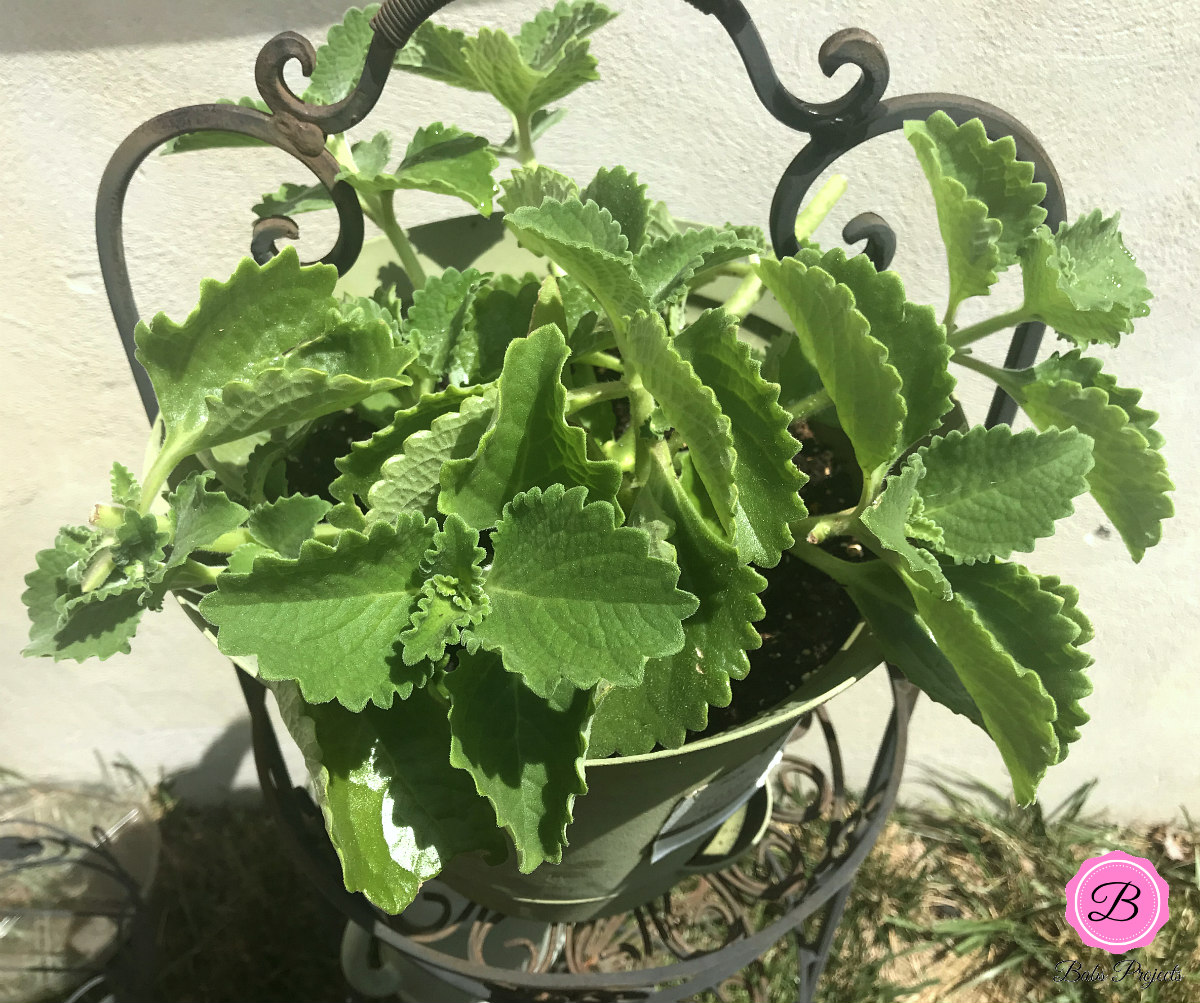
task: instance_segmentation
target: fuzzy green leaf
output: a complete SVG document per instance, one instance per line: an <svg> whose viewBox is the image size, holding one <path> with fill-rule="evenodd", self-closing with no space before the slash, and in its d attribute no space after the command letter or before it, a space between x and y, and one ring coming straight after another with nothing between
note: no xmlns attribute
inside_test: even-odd
<svg viewBox="0 0 1200 1003"><path fill-rule="evenodd" d="M634 269L651 306L660 307L683 293L689 280L702 271L757 253L760 249L757 241L746 238L736 227L710 227L688 230L642 245L634 260Z"/></svg>
<svg viewBox="0 0 1200 1003"><path fill-rule="evenodd" d="M554 7L541 9L533 19L523 24L516 38L516 44L526 62L535 70L544 70L554 65L562 56L569 42L586 37L617 16L615 12L592 0L559 1Z"/></svg>
<svg viewBox="0 0 1200 1003"><path fill-rule="evenodd" d="M479 534L456 516L448 516L443 529L434 536L433 547L427 552L423 569L428 579L412 618L412 627L400 635L405 663L411 665L427 660L437 662L444 656L446 644L458 644L461 629L481 622L491 608L483 587L483 573L480 567L487 553L479 544Z"/></svg>
<svg viewBox="0 0 1200 1003"><path fill-rule="evenodd" d="M336 704L306 705L294 683L272 684L283 720L304 755L330 839L340 859L347 890L364 894L373 903L390 914L399 914L414 900L422 882L436 876L455 855L481 850L500 860L505 851L503 838L469 778L449 764L450 726L443 709L423 691L385 711L370 706L355 714Z"/></svg>
<svg viewBox="0 0 1200 1003"><path fill-rule="evenodd" d="M181 325L161 314L136 328L137 356L150 375L166 426L162 454L177 458L277 426L314 418L341 409L378 391L405 386L411 381L400 373L413 357L410 348L395 345L385 323L367 320L361 311L345 319L332 293L337 271L329 266L300 267L294 248L287 248L264 266L245 258L227 282L203 281L199 304Z"/></svg>
<svg viewBox="0 0 1200 1003"><path fill-rule="evenodd" d="M452 382L459 385L465 384L476 367L478 351L475 331L471 323L471 310L475 295L490 276L473 268L462 272L448 267L441 275L431 277L422 289L416 291L407 319L409 337L418 350L418 362L436 377L449 376Z"/></svg>
<svg viewBox="0 0 1200 1003"><path fill-rule="evenodd" d="M473 456L446 462L442 468L438 509L446 514L457 513L478 530L496 525L505 506L520 492L560 484L585 486L591 499L614 502L621 478L620 467L612 461L593 461L587 457L586 432L565 422L566 393L560 377L569 352L559 328L549 324L510 344L497 386L499 398L492 426L485 432Z"/></svg>
<svg viewBox="0 0 1200 1003"><path fill-rule="evenodd" d="M522 278L505 274L496 276L475 295L473 323L477 347L477 370L471 377L478 382L490 382L499 376L507 348L512 341L528 334L532 329L530 321L540 286L537 278L530 273Z"/></svg>
<svg viewBox="0 0 1200 1003"><path fill-rule="evenodd" d="M1018 250L1047 216L1040 204L1046 193L1045 184L1033 182L1034 164L1016 160L1016 144L1010 136L991 142L980 119L973 119L960 126L939 109L925 122L904 122L904 133L913 147L933 191L941 233L946 247L950 273L950 301L952 308L968 297L986 294L996 279L996 272L1016 263Z"/></svg>
<svg viewBox="0 0 1200 1003"><path fill-rule="evenodd" d="M114 503L129 507L137 507L140 495L140 487L135 477L130 470L118 462L115 462L110 473L110 484Z"/></svg>
<svg viewBox="0 0 1200 1003"><path fill-rule="evenodd" d="M943 654L950 660L982 716L987 730L996 744L1012 777L1014 792L1019 803L1028 804L1036 798L1037 787L1049 766L1060 760L1060 752L1054 724L1058 710L1034 670L1021 666L990 631L967 601L957 595L947 601L913 583L912 592L921 619L927 624Z"/></svg>
<svg viewBox="0 0 1200 1003"><path fill-rule="evenodd" d="M634 528L615 526L612 506L601 501L585 505L585 488L566 490L557 483L544 491L533 489L509 502L492 538L494 558L485 586L493 609L473 635L487 650L500 650L507 670L521 675L534 692L548 697L564 678L580 689L589 689L602 679L621 687L640 684L646 659L679 652L684 637L680 622L697 609L697 599L675 587L680 569L648 555L648 535Z"/></svg>
<svg viewBox="0 0 1200 1003"><path fill-rule="evenodd" d="M528 63L518 43L505 33L482 28L475 39L467 39L464 50L467 66L481 85L516 117L527 117L571 93L586 82L599 78L595 70L596 60L588 52L588 42L580 38L569 38L544 68L535 68Z"/></svg>
<svg viewBox="0 0 1200 1003"><path fill-rule="evenodd" d="M390 424L376 432L367 440L353 443L349 454L336 460L335 465L341 473L330 485L331 496L349 503L355 495L365 503L370 489L381 477L382 464L389 458L402 452L406 440L416 432L429 429L436 418L444 414L460 410L465 400L484 391L484 386L461 388L451 386L438 393L423 395L416 405L395 414Z"/></svg>
<svg viewBox="0 0 1200 1003"><path fill-rule="evenodd" d="M529 873L542 862L560 863L575 798L587 792L584 769L592 707L591 693L561 682L544 695L536 694L519 676L505 670L500 658L490 651L460 653L458 666L445 680L451 696L450 722L452 729L451 763L471 776L478 791L493 805L497 823L511 833L521 873Z"/></svg>
<svg viewBox="0 0 1200 1003"><path fill-rule="evenodd" d="M579 197L579 188L574 180L559 172L540 164L533 167L514 168L509 178L499 181L503 193L497 201L506 213L511 213L522 207L539 208L545 199L550 198L560 202Z"/></svg>
<svg viewBox="0 0 1200 1003"><path fill-rule="evenodd" d="M939 528L938 538L929 540L939 551L964 564L993 557L1006 558L1014 551L1031 552L1037 539L1054 534L1054 523L1073 511L1072 499L1087 489L1086 473L1093 468L1092 439L1073 430L1040 432L1028 431L1014 435L1007 424L988 429L978 426L964 434L954 430L917 451L926 471L917 489L922 504L921 516ZM917 533L921 527L910 524L910 532Z"/></svg>
<svg viewBox="0 0 1200 1003"><path fill-rule="evenodd" d="M1154 427L1160 415L1139 405L1144 393L1140 389L1120 387L1113 375L1103 372L1101 360L1083 356L1078 348L1063 355L1057 352L1022 375L1049 384L1064 381L1071 381L1085 387L1097 387L1107 394L1109 403L1118 407L1126 413L1130 425L1142 434L1152 449L1159 450L1165 443L1165 437Z"/></svg>
<svg viewBox="0 0 1200 1003"><path fill-rule="evenodd" d="M230 500L225 493L208 490L207 484L214 476L209 470L191 474L181 482L168 499L174 519L174 529L170 555L166 562L166 568L172 568L184 563L192 552L203 549L223 534L239 527L251 513L246 508Z"/></svg>
<svg viewBox="0 0 1200 1003"><path fill-rule="evenodd" d="M897 554L904 563L909 574L932 592L946 599L950 598L951 588L936 559L929 551L913 545L906 537L909 514L914 502L919 500L919 483L926 474L921 456L914 453L900 472L887 478L884 489L861 516L862 524L874 534L885 548Z"/></svg>
<svg viewBox="0 0 1200 1003"><path fill-rule="evenodd" d="M1132 332L1134 319L1148 315L1151 295L1145 284L1146 278L1126 248L1118 228L1119 213L1105 220L1098 209L1069 225L1063 224L1053 236L1047 226L1038 227L1036 238L1021 251L1026 310L1055 329L1058 335L1080 347L1096 343L1118 345L1122 334Z"/></svg>
<svg viewBox="0 0 1200 1003"><path fill-rule="evenodd" d="M277 192L264 194L252 210L258 218L278 216L290 217L307 212L320 211L334 208L334 204L324 184L304 184L287 182L281 185Z"/></svg>
<svg viewBox="0 0 1200 1003"><path fill-rule="evenodd" d="M628 249L636 254L643 244L649 219L650 203L646 196L646 185L638 183L637 175L618 165L613 168L602 168L579 196L581 202L594 201L603 209L607 209L618 223L628 242Z"/></svg>
<svg viewBox="0 0 1200 1003"><path fill-rule="evenodd" d="M900 450L900 440L907 416L899 372L889 362L886 346L870 334L870 326L865 316L855 308L853 292L819 267L808 267L793 257L782 261L764 259L758 266L759 275L791 319L803 354L817 371L838 412L840 422L849 437L862 470L868 475L890 463Z"/></svg>
<svg viewBox="0 0 1200 1003"><path fill-rule="evenodd" d="M1062 368L1051 365L1033 370L1040 377L1017 390L1020 405L1039 429L1076 430L1091 438L1094 464L1087 472L1087 487L1120 534L1134 560L1140 562L1146 550L1161 541L1162 521L1174 515L1174 507L1166 493L1174 490L1163 456L1146 437L1158 434L1149 426L1156 414L1137 408L1137 424L1130 420L1130 415L1109 396L1097 371L1094 385L1084 386L1074 380L1059 378ZM1113 386L1117 400L1130 400L1136 392ZM1086 376L1075 365L1069 375Z"/></svg>
<svg viewBox="0 0 1200 1003"><path fill-rule="evenodd" d="M929 630L916 615L916 607L902 579L883 561L868 561L854 566L844 587L865 620L887 660L898 667L909 680L932 699L986 730L982 715L950 662L929 635Z"/></svg>
<svg viewBox="0 0 1200 1003"><path fill-rule="evenodd" d="M722 526L732 538L735 534L735 513L738 509L737 477L740 468L729 417L724 414L713 389L704 385L691 364L683 359L668 335L658 314L639 313L630 324L623 353L635 367L645 387L659 404L668 422L687 445L689 456L704 485ZM750 546L750 526L742 531L746 545Z"/></svg>
<svg viewBox="0 0 1200 1003"><path fill-rule="evenodd" d="M613 319L629 316L649 305L634 271L633 258L628 249L628 242L610 213L592 202L582 203L577 199L558 200L547 196L539 206L520 207L506 215L505 223L528 250L547 256L588 289Z"/></svg>
<svg viewBox="0 0 1200 1003"><path fill-rule="evenodd" d="M329 501L316 497L297 494L257 506L250 515L247 529L256 540L287 558L298 558L303 543L312 537L317 523L324 517L333 506Z"/></svg>
<svg viewBox="0 0 1200 1003"><path fill-rule="evenodd" d="M395 68L410 72L471 91L482 91L486 89L478 80L468 64L465 53L468 42L467 37L461 30L451 29L426 20L418 27L404 47L397 52L393 64Z"/></svg>
<svg viewBox="0 0 1200 1003"><path fill-rule="evenodd" d="M325 43L317 48L315 63L309 84L302 97L305 102L324 105L333 104L348 96L359 80L374 33L369 21L379 9L379 4L371 4L362 9L354 8L347 9L342 24L331 26Z"/></svg>
<svg viewBox="0 0 1200 1003"><path fill-rule="evenodd" d="M403 664L396 637L406 628L426 580L420 568L437 526L414 514L400 517L396 529L387 523L375 523L368 536L345 529L334 548L311 539L303 544L297 561L260 556L249 575L221 575L217 591L200 602L201 613L219 628L218 645L226 655L256 655L261 677L268 680L295 679L308 702L323 703L334 699L350 710L359 711L369 702L389 708L397 694L405 700L426 677Z"/></svg>
<svg viewBox="0 0 1200 1003"><path fill-rule="evenodd" d="M1066 612L1067 602L1052 588L1044 588L1039 578L1020 565L1007 563L980 563L972 566L948 567L946 571L956 594L976 615L984 627L1020 666L1035 672L1058 710L1053 723L1059 749L1056 763L1066 758L1069 744L1079 738L1079 728L1090 719L1078 702L1093 691L1085 671L1094 660L1076 646L1084 632L1075 617L1082 617L1075 607L1076 595L1070 595L1070 612ZM1064 588L1055 580L1051 581L1058 590Z"/></svg>
<svg viewBox="0 0 1200 1003"><path fill-rule="evenodd" d="M436 516L442 467L449 461L466 459L474 455L482 437L492 420L495 409L495 394L463 399L461 410L441 415L433 421L428 429L415 432L405 440L402 451L385 461L380 470L380 480L368 491L368 520L393 519L405 512L419 512L428 517Z"/></svg>
<svg viewBox="0 0 1200 1003"><path fill-rule="evenodd" d="M393 172L385 172L381 167L374 171L369 170L373 163L359 164L357 172L342 171L339 176L367 196L402 189L418 190L460 198L482 215L490 216L495 188L492 172L499 163L487 146L486 139L463 131L454 126L438 122L417 130L407 147L404 158Z"/></svg>
<svg viewBox="0 0 1200 1003"><path fill-rule="evenodd" d="M900 446L906 449L940 426L943 416L953 407L951 398L956 382L947 369L952 352L946 341L945 329L938 323L931 307L907 302L903 285L898 275L892 271L879 272L865 255L846 256L842 249L836 248L823 254L813 249L804 249L796 256L806 265L819 267L853 291L855 308L865 316L870 326L870 335L887 347L887 362L900 374L906 411Z"/></svg>
<svg viewBox="0 0 1200 1003"><path fill-rule="evenodd" d="M696 596L700 605L695 613L683 621L684 644L676 654L648 660L641 686L609 690L599 704L592 732L592 756L600 758L613 752L634 756L651 751L657 743L666 748L678 748L685 740L687 730L700 731L707 726L709 706L727 707L732 699L730 680L744 678L750 668L746 651L758 648L762 640L752 624L765 614L757 595L767 583L707 526L683 493L673 475L654 464L649 482L639 497L650 495L657 520L671 526L667 540L677 553L680 567L679 588Z"/></svg>
<svg viewBox="0 0 1200 1003"><path fill-rule="evenodd" d="M759 364L751 358L749 347L737 338L738 323L722 311L708 311L673 341L676 349L704 384L713 391L722 413L729 419L737 462L734 469L736 492L734 515L734 543L743 561L774 568L784 551L794 543L788 524L808 514L798 494L807 479L791 461L800 445L788 430L792 416L778 405L778 389L761 378Z"/></svg>

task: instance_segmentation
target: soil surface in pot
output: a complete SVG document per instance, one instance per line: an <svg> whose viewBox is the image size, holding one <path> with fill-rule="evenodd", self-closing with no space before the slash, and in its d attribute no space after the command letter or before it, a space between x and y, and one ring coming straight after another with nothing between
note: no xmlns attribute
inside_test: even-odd
<svg viewBox="0 0 1200 1003"><path fill-rule="evenodd" d="M751 670L744 679L731 682L732 702L727 708L710 707L708 725L703 731L689 734L690 742L739 726L784 702L807 677L822 666L838 651L860 619L857 609L840 585L810 565L786 553L774 569L758 569L768 583L760 597L767 615L755 625L763 642L760 648L748 653ZM802 492L811 516L839 511L854 504L862 488L857 466L839 459L845 454L839 433L830 428L798 422L790 430L804 445L793 461L810 479ZM830 552L851 560L860 556L841 541L825 545Z"/></svg>

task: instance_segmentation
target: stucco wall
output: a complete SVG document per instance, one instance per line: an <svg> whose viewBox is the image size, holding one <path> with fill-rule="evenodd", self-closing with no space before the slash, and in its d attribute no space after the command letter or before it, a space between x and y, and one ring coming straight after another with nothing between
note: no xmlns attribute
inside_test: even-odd
<svg viewBox="0 0 1200 1003"><path fill-rule="evenodd" d="M61 523L79 521L102 492L112 459L139 466L146 430L108 312L95 256L92 216L95 186L111 150L141 120L178 105L250 93L257 46L276 30L292 27L317 37L342 11L334 2L161 4L156 0L5 3L0 19L0 118L6 124L5 205L0 217L0 342L9 391L0 399L6 476L0 486L0 695L0 766L67 779L92 775L99 760L125 756L150 777L193 766L211 749L194 785L220 785L237 766L246 738L232 672L176 610L146 620L129 657L82 665L23 660L22 576ZM789 86L811 101L836 97L855 79L849 68L828 82L815 65L819 43L835 29L861 25L882 40L893 64L889 94L953 90L1001 105L1033 128L1058 166L1072 212L1123 209L1123 229L1156 294L1152 311L1122 348L1115 372L1160 411L1180 514L1166 526L1166 542L1135 568L1099 510L1086 498L1029 563L1077 584L1097 628L1091 725L1044 787L1049 802L1090 777L1101 778L1095 801L1125 816L1169 816L1182 803L1200 811L1198 611L1194 511L1198 440L1191 424L1197 217L1200 213L1200 98L1192 74L1200 53L1200 8L1189 2L1067 0L997 4L749 0L754 15ZM543 160L579 176L618 162L628 164L682 217L763 223L775 181L800 142L757 106L732 48L717 24L681 3L639 1L593 41L604 78L568 99L570 115L538 148ZM149 160L133 184L125 222L130 266L141 309L185 313L203 275L228 275L247 245L249 209L260 193L303 176L277 151L237 151ZM852 185L834 224L868 208L885 214L902 237L896 263L914 298L944 299L944 264L924 183L902 138L891 135L839 163ZM416 127L441 118L499 138L508 127L490 100L405 76L394 80L370 123L391 126L400 141ZM957 768L1004 785L999 757L982 735L927 702L917 711L910 763ZM848 738L886 713L882 676L837 703L834 715ZM451 7L446 19L466 27L495 24L514 28L536 5L483 2ZM399 205L407 223L459 213L459 203L406 196ZM332 231L308 226L300 251L323 252ZM244 762L237 783L253 782Z"/></svg>

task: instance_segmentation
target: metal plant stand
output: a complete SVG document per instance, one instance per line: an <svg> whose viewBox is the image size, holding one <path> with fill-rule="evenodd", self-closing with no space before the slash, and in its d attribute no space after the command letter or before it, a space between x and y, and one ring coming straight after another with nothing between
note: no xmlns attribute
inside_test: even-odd
<svg viewBox="0 0 1200 1003"><path fill-rule="evenodd" d="M782 776L806 775L819 782L815 806L798 812L779 811L754 861L699 879L698 892L673 891L664 901L611 920L596 921L557 931L563 949L543 958L535 950L529 972L492 968L478 960L493 918L480 909L419 931L379 912L360 895L347 893L319 814L306 793L291 786L266 710L264 687L238 670L253 724L254 746L262 786L302 867L332 904L375 938L462 991L498 1001L680 1000L726 982L787 935L798 938L797 1001L811 1000L857 869L874 844L895 800L903 765L908 721L917 691L891 669L894 706L862 805L832 827L823 853L811 868L797 855L793 827L817 810L844 804L837 740L825 716L816 712L834 763L828 781L809 764L789 760ZM201 131L239 132L279 147L304 164L329 191L339 216L338 240L322 260L345 273L356 260L363 241L363 217L354 189L336 178L340 166L324 146L327 136L348 129L369 115L385 86L395 55L421 23L450 0L386 0L372 21L374 33L359 83L345 99L328 106L305 104L285 83L283 68L293 58L311 73L316 51L301 35L286 31L267 42L256 59L256 85L270 112L228 104L193 105L162 114L140 126L119 146L102 177L96 211L98 251L113 315L148 418L158 411L148 376L134 356L134 330L139 318L124 257L122 210L130 181L149 153L176 136ZM889 80L888 61L878 40L859 28L839 31L824 40L817 57L827 77L846 64L859 68L860 78L842 97L824 104L801 101L780 82L756 27L740 0L687 0L692 7L718 20L740 54L755 95L777 121L809 138L781 176L770 208L769 230L776 255L795 253L794 220L807 192L825 169L858 145L942 109L958 124L978 117L991 137L1013 136L1018 157L1035 164L1035 180L1046 183L1046 224L1053 229L1066 219L1059 177L1041 145L1019 121L990 104L950 94L928 93L882 99ZM881 270L892 262L897 236L881 216L864 212L843 228L846 243L865 241L864 254ZM277 216L255 223L250 252L261 263L276 254L275 239L299 236L292 219ZM1032 321L1017 327L1004 364L1010 368L1033 364L1045 325ZM703 915L723 917L726 933L712 950L689 946L680 929ZM462 960L435 950L448 927L471 923L474 960ZM1011 422L1017 405L997 389L985 424ZM761 929L753 930L747 905L756 901L773 903L776 910ZM673 965L638 967L661 949L677 959ZM620 955L628 970L604 969L605 960ZM815 935L803 936L800 928L813 917L820 919Z"/></svg>

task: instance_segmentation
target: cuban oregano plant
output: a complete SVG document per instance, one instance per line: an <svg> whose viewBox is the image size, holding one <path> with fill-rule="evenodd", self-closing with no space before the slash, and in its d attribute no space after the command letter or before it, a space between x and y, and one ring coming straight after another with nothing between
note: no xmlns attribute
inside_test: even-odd
<svg viewBox="0 0 1200 1003"><path fill-rule="evenodd" d="M475 36L426 23L397 57L397 68L495 96L513 117L513 134L499 145L440 122L417 129L397 163L389 135L329 141L368 214L392 242L412 295L385 282L371 299L339 295L332 266L301 267L291 248L261 267L247 258L226 282L205 281L196 310L179 323L160 314L137 328L137 349L162 409L141 477L115 463L111 498L83 525L64 528L27 577L31 655L80 660L127 651L141 616L173 591L197 607L221 648L270 687L304 755L349 887L395 913L458 852L504 855L510 840L522 870L560 860L589 758L678 747L732 697L758 644L765 571L798 558L844 586L880 652L929 695L991 734L1025 803L1086 723L1090 626L1073 587L1015 563L1090 491L1138 561L1172 512L1155 415L1087 353L1093 345L1115 346L1148 311L1149 292L1112 219L1094 211L1053 232L1044 225L1043 191L1009 139L989 140L978 120L958 126L941 112L905 130L931 186L946 250L950 293L945 316L908 301L898 275L805 240L796 256L777 260L753 226L681 227L628 169L615 166L582 185L536 161L532 145L563 113L550 105L597 75L586 37L614 15L588 0L544 11L513 36L484 29ZM489 214L500 156L518 163L498 184L505 225L530 254L531 272L424 271L395 211L395 193L414 188L459 198ZM840 428L861 493L839 512L809 513L796 434L820 423ZM307 99L334 102L349 92L368 45L370 11L352 10L319 51ZM1069 346L1026 370L998 369L971 353L976 340L1030 319L1045 320ZM1033 429L970 425L955 406L952 361L988 376L1018 400ZM968 327L955 323L960 303L988 292L1006 268L1022 273L1022 306ZM329 209L324 190L287 184L255 208L262 215ZM791 325L742 324L763 295L777 300ZM737 287L722 305L699 311L696 291L734 275ZM211 133L175 140L173 152L245 140ZM805 609L796 609L796 648L803 647Z"/></svg>

